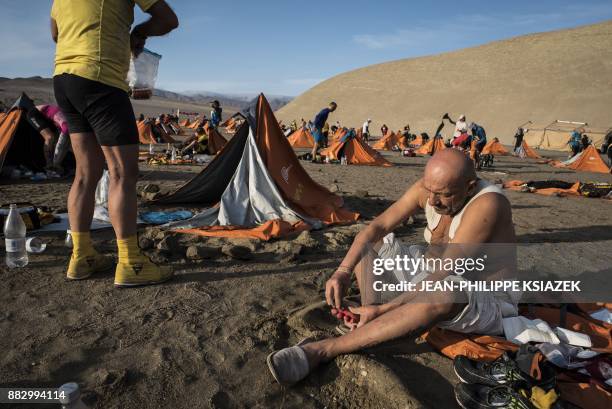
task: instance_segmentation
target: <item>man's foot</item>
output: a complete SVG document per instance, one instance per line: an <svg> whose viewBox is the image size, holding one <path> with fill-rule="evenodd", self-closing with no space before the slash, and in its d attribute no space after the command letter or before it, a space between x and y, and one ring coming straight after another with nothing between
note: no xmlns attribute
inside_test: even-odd
<svg viewBox="0 0 612 409"><path fill-rule="evenodd" d="M93 274L110 270L114 266L114 261L111 257L95 253L85 256L75 256L74 252L69 262L67 274L67 278L71 280L80 280L88 278Z"/></svg>
<svg viewBox="0 0 612 409"><path fill-rule="evenodd" d="M270 372L278 383L284 386L289 386L293 385L307 377L313 369L317 367L321 361L320 353L315 352L314 346L316 343L312 339L308 338L299 342L297 345L272 352L267 358L267 362Z"/></svg>
<svg viewBox="0 0 612 409"><path fill-rule="evenodd" d="M171 279L174 273L170 267L166 266L158 266L152 262L142 254L139 259L132 263L120 262L117 265L114 283L116 287L130 287L150 285L162 283Z"/></svg>

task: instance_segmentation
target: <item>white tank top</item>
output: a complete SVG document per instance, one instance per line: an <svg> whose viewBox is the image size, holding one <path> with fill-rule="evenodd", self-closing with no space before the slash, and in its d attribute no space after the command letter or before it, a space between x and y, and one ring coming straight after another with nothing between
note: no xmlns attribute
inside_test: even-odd
<svg viewBox="0 0 612 409"><path fill-rule="evenodd" d="M478 197L487 193L495 193L504 195L503 191L497 186L485 180L480 179L478 182L476 188L477 189L476 193L466 204L459 213L453 216L449 230L449 240L453 239L460 225L464 213L471 203L478 198ZM424 232L424 237L428 244L431 242L432 233L438 225L441 219L442 215L438 214L433 207L429 204L429 200L426 201L425 211L427 222L427 226Z"/></svg>

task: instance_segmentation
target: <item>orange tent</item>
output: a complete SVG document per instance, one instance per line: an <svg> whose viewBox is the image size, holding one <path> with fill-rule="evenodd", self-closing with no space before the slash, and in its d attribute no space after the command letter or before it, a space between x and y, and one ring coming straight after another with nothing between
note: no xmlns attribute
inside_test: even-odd
<svg viewBox="0 0 612 409"><path fill-rule="evenodd" d="M182 127L189 127L190 123L189 119L187 118L182 121L178 124Z"/></svg>
<svg viewBox="0 0 612 409"><path fill-rule="evenodd" d="M388 167L393 166L393 164L380 155L378 152L368 145L361 139L354 136L347 135L348 131L345 130L344 135L325 150L321 151L321 155L329 157L330 159L339 160L341 156L346 156L348 164L361 165L367 165Z"/></svg>
<svg viewBox="0 0 612 409"><path fill-rule="evenodd" d="M527 142L523 140L522 145L522 149L524 153L524 157L536 159L541 159L543 158L534 151L527 143Z"/></svg>
<svg viewBox="0 0 612 409"><path fill-rule="evenodd" d="M481 154L485 155L489 154L494 155L501 155L501 156L510 154L509 153L509 151L501 144L497 138L494 138L494 139L488 142L484 147Z"/></svg>
<svg viewBox="0 0 612 409"><path fill-rule="evenodd" d="M289 144L294 148L313 148L314 144L314 138L311 133L307 130L300 128L289 136L288 139Z"/></svg>
<svg viewBox="0 0 612 409"><path fill-rule="evenodd" d="M393 150L393 147L398 146L401 148L404 148L403 139L400 133L388 132L387 135L378 140L377 142L372 145L372 148L379 150L389 150L387 151Z"/></svg>
<svg viewBox="0 0 612 409"><path fill-rule="evenodd" d="M192 123L186 126L187 128L192 129L197 129L199 125L200 127L201 120L197 118Z"/></svg>
<svg viewBox="0 0 612 409"><path fill-rule="evenodd" d="M446 149L442 137L435 137L415 151L416 154L427 155L432 155L436 152L440 150Z"/></svg>
<svg viewBox="0 0 612 409"><path fill-rule="evenodd" d="M564 162L552 162L553 166L561 168L571 169L577 171L601 173L611 173L612 169L608 167L602 159L598 151L593 145L589 145L586 149L568 161Z"/></svg>
<svg viewBox="0 0 612 409"><path fill-rule="evenodd" d="M208 141L207 148L208 152L212 155L216 154L226 145L227 141L216 129L212 129L207 125L205 126L205 130L208 136Z"/></svg>
<svg viewBox="0 0 612 409"><path fill-rule="evenodd" d="M414 140L409 142L409 146L416 147L421 147L419 146L423 145L423 139L422 135L417 135L415 139Z"/></svg>
<svg viewBox="0 0 612 409"><path fill-rule="evenodd" d="M145 144L156 144L157 142L155 136L153 132L151 123L147 121L137 121L137 126L139 135L139 139L140 143ZM160 127L157 127L158 130L164 143L175 143L176 141L171 137Z"/></svg>
<svg viewBox="0 0 612 409"><path fill-rule="evenodd" d="M262 93L254 110L254 119L250 126L241 126L236 134L202 172L171 194L156 200L155 204L194 204L202 206L212 206L184 224L187 229L178 231L206 236L211 235L229 237L255 237L265 240L297 232L313 226L355 222L359 215L343 207L343 199L315 182L303 168L281 130L267 101Z"/></svg>

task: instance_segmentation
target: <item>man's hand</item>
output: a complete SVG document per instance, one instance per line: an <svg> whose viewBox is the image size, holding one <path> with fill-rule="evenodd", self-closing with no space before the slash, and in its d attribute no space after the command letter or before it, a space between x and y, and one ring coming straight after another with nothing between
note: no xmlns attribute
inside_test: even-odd
<svg viewBox="0 0 612 409"><path fill-rule="evenodd" d="M382 310L380 306L374 305L367 305L369 306L353 307L349 307L349 311L359 316L359 320L356 325L353 324L353 328L354 327L360 327L373 320L382 314Z"/></svg>
<svg viewBox="0 0 612 409"><path fill-rule="evenodd" d="M342 299L347 290L350 285L350 275L347 269L338 269L326 283L326 288L325 293L326 297L326 301L328 305L337 308L335 309L340 309L342 303Z"/></svg>
<svg viewBox="0 0 612 409"><path fill-rule="evenodd" d="M146 42L147 37L143 35L136 29L131 32L130 38L130 45L132 54L135 59L141 54L144 49Z"/></svg>

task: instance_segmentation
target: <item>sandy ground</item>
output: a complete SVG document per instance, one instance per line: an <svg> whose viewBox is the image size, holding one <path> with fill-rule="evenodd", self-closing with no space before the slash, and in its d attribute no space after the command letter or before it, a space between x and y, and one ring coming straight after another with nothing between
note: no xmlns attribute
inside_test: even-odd
<svg viewBox="0 0 612 409"><path fill-rule="evenodd" d="M451 361L411 338L343 357L321 367L295 388L285 389L275 384L264 362L269 351L293 344L304 336L332 334L334 323L320 303L326 278L333 272L361 224L311 232L315 243L303 246L298 252L292 250L293 238L270 243L240 243L253 249L250 261L240 261L216 253L203 261L186 260L185 249L190 244L213 251L223 245L223 240L182 236L172 253L163 257L176 269L176 280L160 286L123 290L113 289L111 272L80 282L67 282L64 277L70 251L63 246L63 234L45 234L50 246L44 254L32 256L26 269L10 270L0 268L0 386L38 386L55 387L67 381L79 381L85 392L85 400L96 408L272 408L454 408L453 387L458 381L452 372ZM534 194L509 192L520 242L544 242L555 248L563 246L566 259L579 259L586 269L594 261L584 253L608 254L612 244L612 202L596 199L547 197ZM402 158L393 153L387 157L398 166L391 168L303 164L311 176L325 187L337 183L348 207L362 213L364 224L389 206L421 174L426 158ZM485 179L547 179L612 181L609 175L573 173L513 158L500 158L493 171L480 173ZM0 184L2 203L27 200L58 210L64 209L69 180L51 182ZM140 186L153 182L169 190L198 172L198 167L142 167ZM407 242L422 242L422 223L402 227L397 234ZM116 252L111 230L93 234L99 251Z"/></svg>

